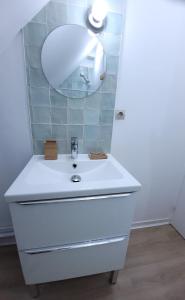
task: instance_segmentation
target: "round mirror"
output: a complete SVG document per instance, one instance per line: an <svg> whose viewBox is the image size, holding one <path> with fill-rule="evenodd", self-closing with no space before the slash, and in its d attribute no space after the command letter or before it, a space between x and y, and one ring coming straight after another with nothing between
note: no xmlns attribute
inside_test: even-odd
<svg viewBox="0 0 185 300"><path fill-rule="evenodd" d="M50 85L58 92L70 98L83 98L95 92L101 85L105 77L106 67L106 59L103 47L101 43L96 36L96 35L86 28L78 25L63 25L65 26L60 26L55 29L49 34L44 43L42 48L41 59L43 71Z"/></svg>

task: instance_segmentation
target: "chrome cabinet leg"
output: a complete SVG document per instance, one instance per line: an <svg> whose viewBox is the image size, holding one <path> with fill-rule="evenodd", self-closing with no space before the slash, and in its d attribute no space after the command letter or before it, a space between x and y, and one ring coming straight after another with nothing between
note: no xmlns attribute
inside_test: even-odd
<svg viewBox="0 0 185 300"><path fill-rule="evenodd" d="M118 275L119 271L112 271L110 277L110 283L112 284L116 284L117 282Z"/></svg>
<svg viewBox="0 0 185 300"><path fill-rule="evenodd" d="M40 293L38 285L29 285L29 289L31 297L34 298L38 298L40 294Z"/></svg>

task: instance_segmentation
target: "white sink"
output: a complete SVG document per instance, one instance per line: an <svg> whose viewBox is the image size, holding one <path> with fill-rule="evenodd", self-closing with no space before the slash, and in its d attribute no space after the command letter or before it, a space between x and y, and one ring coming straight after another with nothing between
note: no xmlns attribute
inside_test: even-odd
<svg viewBox="0 0 185 300"><path fill-rule="evenodd" d="M90 160L87 155L78 155L78 159L74 161L71 159L70 155L60 155L58 159L53 161L45 160L43 156L34 155L24 169L11 186L5 195L8 201L25 200L49 199L54 197L58 198L63 197L70 197L105 194L129 192L134 192L140 189L140 185L136 179L127 172L110 154L106 160ZM72 182L71 179L72 175L78 175L82 178L80 182Z"/></svg>
<svg viewBox="0 0 185 300"><path fill-rule="evenodd" d="M73 174L77 174L81 176L83 181L91 181L108 180L121 179L123 175L113 163L113 161L109 160L88 160L81 156L81 158L77 161L72 161L72 160L68 158L67 161L65 159L61 159L58 161L40 161L41 167L54 171L58 173L62 176L64 176L67 181Z"/></svg>

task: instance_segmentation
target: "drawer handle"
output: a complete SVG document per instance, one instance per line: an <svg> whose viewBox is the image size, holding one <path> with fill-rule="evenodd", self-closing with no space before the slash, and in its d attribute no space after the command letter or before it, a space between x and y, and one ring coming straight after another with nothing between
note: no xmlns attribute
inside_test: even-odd
<svg viewBox="0 0 185 300"><path fill-rule="evenodd" d="M30 205L45 204L62 203L67 202L84 201L103 199L110 199L114 198L127 197L133 193L120 193L122 194L117 194L97 196L82 197L70 198L58 199L44 200L26 201L20 201L16 202L21 205Z"/></svg>
<svg viewBox="0 0 185 300"><path fill-rule="evenodd" d="M103 239L94 241L90 241L78 243L65 245L63 246L59 246L47 248L43 248L30 250L25 250L24 253L31 255L33 255L47 253L58 251L72 250L77 249L85 248L94 246L98 246L115 243L121 242L128 238L125 235L124 237L120 237L107 239Z"/></svg>

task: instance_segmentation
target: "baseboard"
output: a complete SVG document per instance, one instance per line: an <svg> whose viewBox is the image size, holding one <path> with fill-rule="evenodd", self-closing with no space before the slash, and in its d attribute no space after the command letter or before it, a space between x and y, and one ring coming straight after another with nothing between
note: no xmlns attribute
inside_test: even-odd
<svg viewBox="0 0 185 300"><path fill-rule="evenodd" d="M132 227L130 228L135 229L144 228L151 227L160 226L170 224L170 219L168 218L166 218L164 219L148 220L136 222L133 222Z"/></svg>
<svg viewBox="0 0 185 300"><path fill-rule="evenodd" d="M0 246L4 246L11 245L15 244L15 239L13 229L11 226L6 226L8 227L0 227Z"/></svg>
<svg viewBox="0 0 185 300"><path fill-rule="evenodd" d="M8 226L4 227L6 226L1 227L0 225L0 238L14 236L13 227L12 226Z"/></svg>

